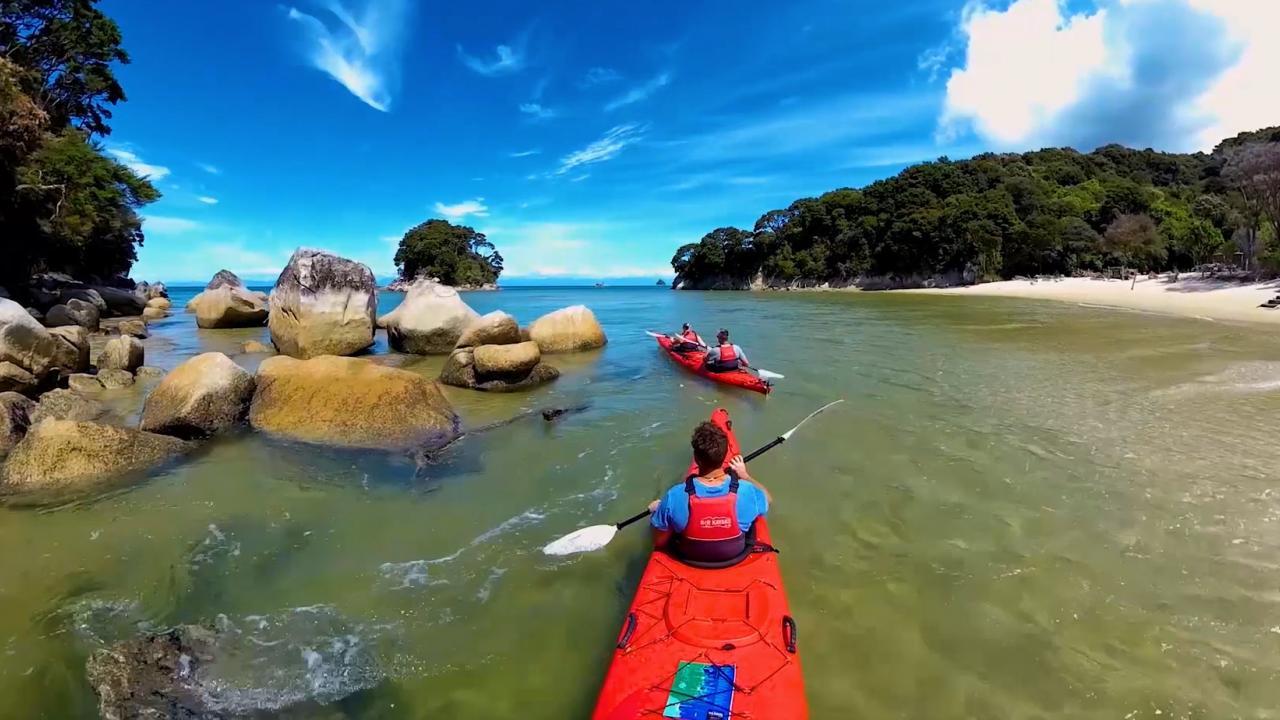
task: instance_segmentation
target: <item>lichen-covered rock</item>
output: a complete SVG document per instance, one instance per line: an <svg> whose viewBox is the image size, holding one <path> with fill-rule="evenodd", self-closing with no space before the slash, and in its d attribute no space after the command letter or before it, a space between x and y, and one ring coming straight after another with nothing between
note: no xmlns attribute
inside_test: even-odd
<svg viewBox="0 0 1280 720"><path fill-rule="evenodd" d="M440 374L439 379L444 384L456 387L474 389L477 383L473 354L470 348L462 348L454 351L446 360Z"/></svg>
<svg viewBox="0 0 1280 720"><path fill-rule="evenodd" d="M397 449L442 445L454 439L459 431L459 419L435 383L411 372L384 367L364 359L324 356L307 360L298 360L288 356L276 356L263 361L257 374L257 385L250 408L249 421L255 429L307 442L353 447Z"/></svg>
<svg viewBox="0 0 1280 720"><path fill-rule="evenodd" d="M166 311L172 308L172 302L167 297L161 296L155 296L147 301L147 308L157 308Z"/></svg>
<svg viewBox="0 0 1280 720"><path fill-rule="evenodd" d="M378 320L378 325L386 328L389 344L398 351L416 354L446 354L451 352L464 330L481 317L464 302L454 288L423 278L412 284L401 304Z"/></svg>
<svg viewBox="0 0 1280 720"><path fill-rule="evenodd" d="M117 328L120 334L137 338L143 339L147 338L149 334L146 321L143 319L127 319L119 322Z"/></svg>
<svg viewBox="0 0 1280 720"><path fill-rule="evenodd" d="M238 424L246 415L255 387L255 377L222 353L210 352L193 357L176 367L159 383L146 400L139 427L143 430L190 439L213 434Z"/></svg>
<svg viewBox="0 0 1280 720"><path fill-rule="evenodd" d="M50 329L50 333L58 343L58 350L54 362L56 366L62 368L71 373L84 373L90 368L90 344L89 331L82 326L65 326Z"/></svg>
<svg viewBox="0 0 1280 720"><path fill-rule="evenodd" d="M208 329L261 326L268 320L268 306L256 295L242 286L221 285L212 289L207 290L194 297L187 308L196 313L198 327Z"/></svg>
<svg viewBox="0 0 1280 720"><path fill-rule="evenodd" d="M160 378L165 375L165 371L162 369L157 367L144 365L139 367L134 373L137 380L156 378Z"/></svg>
<svg viewBox="0 0 1280 720"><path fill-rule="evenodd" d="M97 379L104 389L111 390L120 389L134 385L134 376L131 372L121 369L101 369L97 374Z"/></svg>
<svg viewBox="0 0 1280 720"><path fill-rule="evenodd" d="M601 348L606 344L607 340L602 328L591 311L583 305L576 305L551 312L535 320L528 328L529 338L537 343L543 353L568 353Z"/></svg>
<svg viewBox="0 0 1280 720"><path fill-rule="evenodd" d="M56 389L45 393L39 397L39 401L31 415L32 426L48 419L82 421L99 420L107 414L107 408L101 403L73 390L65 389Z"/></svg>
<svg viewBox="0 0 1280 720"><path fill-rule="evenodd" d="M274 348L261 342L254 340L243 342L241 348L241 352L249 354L273 354L276 352Z"/></svg>
<svg viewBox="0 0 1280 720"><path fill-rule="evenodd" d="M92 288L102 297L108 308L108 313L117 316L136 316L141 315L146 305L145 300L130 290L104 286L93 286Z"/></svg>
<svg viewBox="0 0 1280 720"><path fill-rule="evenodd" d="M440 382L451 386L489 392L513 392L526 390L556 379L560 375L559 370L545 363L539 362L526 372L506 374L481 376L477 371L473 349L459 349L454 351L446 361L440 375Z"/></svg>
<svg viewBox="0 0 1280 720"><path fill-rule="evenodd" d="M304 359L327 355L350 355L364 350L373 343L377 297L373 273L366 265L322 251L302 248L296 251L280 275L270 296L268 323L273 343L281 353Z"/></svg>
<svg viewBox="0 0 1280 720"><path fill-rule="evenodd" d="M514 317L505 312L498 310L481 316L465 329L456 344L456 348L472 347L484 345L502 345L513 344L521 342L521 335L519 326Z"/></svg>
<svg viewBox="0 0 1280 720"><path fill-rule="evenodd" d="M31 399L15 392L0 392L0 457L7 455L21 440L25 435L30 425L30 413L34 410L35 404Z"/></svg>
<svg viewBox="0 0 1280 720"><path fill-rule="evenodd" d="M38 379L30 373L14 363L0 360L0 392L16 392L26 394L32 394L38 386Z"/></svg>
<svg viewBox="0 0 1280 720"><path fill-rule="evenodd" d="M477 375L482 379L492 375L525 375L541 361L541 353L537 343L531 341L508 345L483 345L473 348L472 354Z"/></svg>
<svg viewBox="0 0 1280 720"><path fill-rule="evenodd" d="M0 299L0 362L9 362L35 377L37 381L43 379L56 364L56 359L59 352L59 345L52 335L20 305L7 299Z"/></svg>
<svg viewBox="0 0 1280 720"><path fill-rule="evenodd" d="M90 422L63 420L42 420L31 425L26 435L11 452L0 473L0 491L11 493L38 491L84 490L124 473L146 469L190 450L190 444L176 438Z"/></svg>
<svg viewBox="0 0 1280 720"><path fill-rule="evenodd" d="M523 376L505 377L494 377L478 382L473 389L488 392L515 392L527 390L557 379L560 375L559 369L545 363L540 363Z"/></svg>
<svg viewBox="0 0 1280 720"><path fill-rule="evenodd" d="M225 716L209 708L208 692L199 685L204 666L216 660L216 636L213 631L199 626L183 625L160 633L125 641L93 652L86 663L86 672L89 683L98 698L100 716L106 720L220 720Z"/></svg>
<svg viewBox="0 0 1280 720"><path fill-rule="evenodd" d="M164 309L148 306L142 311L142 318L147 321L157 320L165 318L168 314Z"/></svg>
<svg viewBox="0 0 1280 720"><path fill-rule="evenodd" d="M107 342L98 358L97 363L100 370L109 369L118 369L125 370L131 373L144 363L144 349L141 341L134 337L126 335L122 335L113 338Z"/></svg>
<svg viewBox="0 0 1280 720"><path fill-rule="evenodd" d="M102 390L103 386L96 375L85 373L75 373L67 377L68 389L79 393L94 392Z"/></svg>

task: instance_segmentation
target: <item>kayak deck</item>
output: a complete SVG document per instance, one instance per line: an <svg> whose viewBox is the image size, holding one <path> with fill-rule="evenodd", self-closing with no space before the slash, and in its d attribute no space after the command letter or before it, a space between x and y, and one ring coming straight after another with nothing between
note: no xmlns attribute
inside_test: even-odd
<svg viewBox="0 0 1280 720"><path fill-rule="evenodd" d="M772 385L767 381L750 372L741 369L723 372L714 372L706 368L704 362L704 353L698 352L681 353L672 349L672 340L668 337L658 337L656 339L660 348L674 361L692 372L715 382L726 384L765 394L771 393Z"/></svg>

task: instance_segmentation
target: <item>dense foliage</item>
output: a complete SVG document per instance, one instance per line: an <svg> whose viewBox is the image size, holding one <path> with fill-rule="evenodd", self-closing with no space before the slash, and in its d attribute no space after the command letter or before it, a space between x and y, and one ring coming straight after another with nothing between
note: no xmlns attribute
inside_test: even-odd
<svg viewBox="0 0 1280 720"><path fill-rule="evenodd" d="M109 134L110 107L126 98L112 71L112 63L128 63L117 25L95 7L97 0L0 0L0 275L0 284L17 289L34 271L55 270L82 277L126 274L136 257L135 248L144 241L137 209L160 196L149 182L104 153L95 138Z"/></svg>
<svg viewBox="0 0 1280 720"><path fill-rule="evenodd" d="M410 280L420 277L433 277L448 285L457 286L477 286L496 282L503 269L503 259L484 235L469 227L456 225L441 219L431 219L409 230L402 239L395 256L395 262L402 278Z"/></svg>
<svg viewBox="0 0 1280 720"><path fill-rule="evenodd" d="M1280 128L1249 133L1225 142L1211 154L1169 154L1110 145L1085 155L1070 149L1049 149L1021 154L984 154L965 161L940 160L917 165L861 189L839 189L763 214L750 231L731 227L715 229L697 243L682 246L671 260L680 287L743 287L759 275L769 284L853 283L875 279L877 285L911 284L938 277L970 281L1040 274L1072 274L1118 266L1145 270L1186 269L1213 260L1273 263L1280 255L1266 248L1280 227Z"/></svg>

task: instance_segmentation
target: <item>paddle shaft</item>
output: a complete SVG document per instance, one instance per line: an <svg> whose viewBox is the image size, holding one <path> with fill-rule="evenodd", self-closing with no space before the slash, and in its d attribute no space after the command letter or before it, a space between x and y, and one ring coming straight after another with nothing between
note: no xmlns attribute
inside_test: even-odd
<svg viewBox="0 0 1280 720"><path fill-rule="evenodd" d="M765 445L743 457L744 462L748 462L756 458L777 446L785 442L786 438L779 436L774 439ZM646 510L619 523L616 526L619 530L646 518L653 512L647 509Z"/></svg>

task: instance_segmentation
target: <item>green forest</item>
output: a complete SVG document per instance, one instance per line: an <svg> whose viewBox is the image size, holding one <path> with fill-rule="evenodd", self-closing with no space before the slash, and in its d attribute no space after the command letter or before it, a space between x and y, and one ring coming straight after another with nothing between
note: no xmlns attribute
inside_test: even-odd
<svg viewBox="0 0 1280 720"><path fill-rule="evenodd" d="M1118 266L1143 271L1184 270L1217 261L1259 271L1280 271L1280 199L1280 128L1270 128L1223 141L1212 153L1174 154L1109 145L1086 154L1070 149L1048 149L1020 154L983 154L961 162L943 158L911 167L861 189L841 188L764 213L750 230L728 227L713 230L696 243L681 246L672 259L677 286L689 289L732 289L749 287L758 276L766 286L863 285L870 287L910 286L930 282L981 282L1022 276L1082 274Z"/></svg>
<svg viewBox="0 0 1280 720"><path fill-rule="evenodd" d="M486 236L470 227L453 224L443 219L431 219L407 231L401 240L394 259L401 278L410 281L419 277L432 277L447 285L463 287L474 287L495 283L503 270L503 258Z"/></svg>
<svg viewBox="0 0 1280 720"><path fill-rule="evenodd" d="M111 66L129 62L117 25L95 7L95 0L0 0L0 244L0 286L24 286L33 273L49 270L105 279L127 273L136 257L136 247L144 241L138 209L160 197L150 182L104 153L100 140L110 133L111 107L126 99Z"/></svg>

